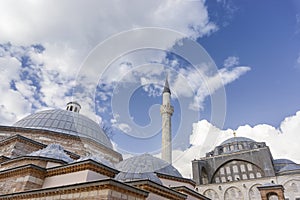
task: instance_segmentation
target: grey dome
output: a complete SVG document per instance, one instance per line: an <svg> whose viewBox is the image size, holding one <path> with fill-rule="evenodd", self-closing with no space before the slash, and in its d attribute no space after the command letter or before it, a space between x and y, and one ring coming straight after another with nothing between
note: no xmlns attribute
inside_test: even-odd
<svg viewBox="0 0 300 200"><path fill-rule="evenodd" d="M288 159L276 159L272 161L274 162L272 163L277 164L296 164L296 163Z"/></svg>
<svg viewBox="0 0 300 200"><path fill-rule="evenodd" d="M296 170L300 170L300 166L296 164L289 164L285 166L278 171L280 172L291 171Z"/></svg>
<svg viewBox="0 0 300 200"><path fill-rule="evenodd" d="M57 144L49 144L46 148L30 153L29 156L37 156L51 158L62 160L68 163L69 163L73 161L64 151L64 149L61 145Z"/></svg>
<svg viewBox="0 0 300 200"><path fill-rule="evenodd" d="M28 116L16 122L13 126L27 128L33 128L53 131L66 134L75 135L81 137L89 138L107 147L113 149L112 144L110 140L97 123L85 116L78 113L65 110L57 109L52 110L48 110L35 113Z"/></svg>
<svg viewBox="0 0 300 200"><path fill-rule="evenodd" d="M288 159L276 159L274 160L273 161L273 162L275 170L275 171L279 172L277 171L282 171L280 170L287 166L290 165L296 164L296 163Z"/></svg>
<svg viewBox="0 0 300 200"><path fill-rule="evenodd" d="M255 142L255 141L249 138L243 137L234 137L230 138L222 142L220 145L221 146L228 144L230 144L236 142Z"/></svg>
<svg viewBox="0 0 300 200"><path fill-rule="evenodd" d="M172 176L177 177L182 177L182 175L170 164L165 161L155 157L149 154L143 154L141 155L132 157L125 160L117 164L116 167L120 172L116 177L117 180L123 180L121 181L131 180L144 179L148 179L161 184L159 179L156 175L155 172Z"/></svg>

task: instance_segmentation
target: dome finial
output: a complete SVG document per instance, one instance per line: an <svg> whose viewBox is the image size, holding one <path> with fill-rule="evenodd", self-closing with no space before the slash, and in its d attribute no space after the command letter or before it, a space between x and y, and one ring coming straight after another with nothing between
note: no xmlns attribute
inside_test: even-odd
<svg viewBox="0 0 300 200"><path fill-rule="evenodd" d="M67 106L66 110L73 112L75 112L79 113L79 112L81 108L80 104L77 102L73 101L68 103L67 102Z"/></svg>

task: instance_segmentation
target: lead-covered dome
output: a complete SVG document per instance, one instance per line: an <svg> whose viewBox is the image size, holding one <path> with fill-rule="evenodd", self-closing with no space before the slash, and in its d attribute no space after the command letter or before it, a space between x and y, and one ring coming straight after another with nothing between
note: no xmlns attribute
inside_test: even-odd
<svg viewBox="0 0 300 200"><path fill-rule="evenodd" d="M158 183L161 184L161 180L157 177L155 173L165 174L168 175L181 178L182 176L175 167L165 161L155 157L149 154L143 154L141 155L132 157L120 162L116 166L117 170L121 171L120 172L116 177L117 180L126 181L142 179L148 179Z"/></svg>
<svg viewBox="0 0 300 200"><path fill-rule="evenodd" d="M67 110L56 109L52 110L47 110L35 113L28 116L16 122L13 126L27 128L39 129L48 130L60 133L74 135L91 139L111 149L113 148L110 140L97 123L87 117L76 112L72 112Z"/></svg>
<svg viewBox="0 0 300 200"><path fill-rule="evenodd" d="M230 138L224 141L220 144L220 146L233 143L238 142L244 142L248 143L255 142L255 141L249 138L245 137L233 137L231 138Z"/></svg>
<svg viewBox="0 0 300 200"><path fill-rule="evenodd" d="M233 137L224 141L218 146L216 146L214 150L210 152L206 153L206 157L214 156L218 155L234 153L234 152L245 151L260 148L266 147L266 144L263 142L257 142L249 138L245 137Z"/></svg>

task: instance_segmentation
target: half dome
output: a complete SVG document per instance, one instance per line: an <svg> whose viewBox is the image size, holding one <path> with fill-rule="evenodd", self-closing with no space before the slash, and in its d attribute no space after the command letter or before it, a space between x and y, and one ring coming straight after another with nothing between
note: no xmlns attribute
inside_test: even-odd
<svg viewBox="0 0 300 200"><path fill-rule="evenodd" d="M88 138L93 140L111 149L113 148L110 140L97 123L85 116L78 113L65 110L57 109L52 110L47 110L38 112L30 115L16 122L13 126L27 128L39 129L48 130L60 133L74 135L81 137Z"/></svg>

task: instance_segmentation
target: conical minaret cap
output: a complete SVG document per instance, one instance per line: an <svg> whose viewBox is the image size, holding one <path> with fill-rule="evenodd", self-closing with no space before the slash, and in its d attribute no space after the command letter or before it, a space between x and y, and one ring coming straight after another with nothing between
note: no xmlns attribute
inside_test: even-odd
<svg viewBox="0 0 300 200"><path fill-rule="evenodd" d="M171 93L168 81L168 77L166 77L164 88L163 93L167 93L166 92L171 94Z"/></svg>

